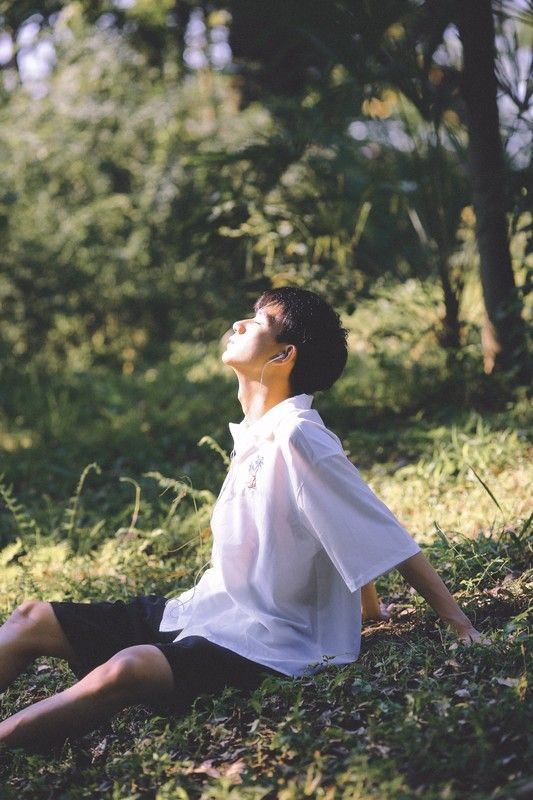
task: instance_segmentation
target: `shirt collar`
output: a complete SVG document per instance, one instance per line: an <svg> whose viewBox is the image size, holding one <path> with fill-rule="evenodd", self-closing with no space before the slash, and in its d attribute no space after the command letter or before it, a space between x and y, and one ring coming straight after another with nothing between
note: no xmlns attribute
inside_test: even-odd
<svg viewBox="0 0 533 800"><path fill-rule="evenodd" d="M250 426L245 419L238 424L229 422L229 426L234 442L234 455L240 454L245 449L259 441L273 438L273 433L282 417L294 410L303 410L310 409L313 401L313 395L307 394L300 394L288 398L274 406Z"/></svg>

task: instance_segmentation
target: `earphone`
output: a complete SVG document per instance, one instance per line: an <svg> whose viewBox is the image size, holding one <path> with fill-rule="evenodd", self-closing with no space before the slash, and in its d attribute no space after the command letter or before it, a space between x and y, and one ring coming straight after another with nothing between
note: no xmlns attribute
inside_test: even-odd
<svg viewBox="0 0 533 800"><path fill-rule="evenodd" d="M264 362L260 378L260 385L263 386L263 375L267 365L270 363L277 362L285 361L289 357L290 353L290 349L283 351L276 354Z"/></svg>
<svg viewBox="0 0 533 800"><path fill-rule="evenodd" d="M268 359L267 363L268 363L276 361L282 361L286 359L288 355L287 351L283 351Z"/></svg>

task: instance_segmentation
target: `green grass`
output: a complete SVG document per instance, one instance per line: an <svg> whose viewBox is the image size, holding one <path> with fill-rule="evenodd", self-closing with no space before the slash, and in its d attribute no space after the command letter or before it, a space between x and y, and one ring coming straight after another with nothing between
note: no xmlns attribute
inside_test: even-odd
<svg viewBox="0 0 533 800"><path fill-rule="evenodd" d="M532 545L529 492L531 477L527 398L502 380L483 377L476 359L476 322L469 320L469 344L460 363L435 346L437 312L430 286L411 285L363 304L348 321L352 353L347 373L330 394L317 398L317 405L375 490L411 530L478 628L490 637L489 647L458 645L394 571L377 582L380 594L391 605L392 621L365 626L361 656L356 664L328 670L312 679L269 680L248 699L228 690L222 698L199 700L191 713L182 719L159 718L143 708L126 710L108 725L46 756L0 753L0 799L91 798L233 798L389 800L512 800L531 795L531 706L528 695ZM169 594L185 589L209 554L209 514L226 466L213 442L197 445L204 435L228 449L227 419L240 419L232 382L219 365L217 345L173 344L169 360L137 366L131 375L104 364L85 372L55 372L33 364L19 370L3 368L3 385L11 387L0 418L3 509L0 513L0 618L25 598L89 600L153 592ZM64 663L42 658L0 697L3 717L61 688L74 679Z"/></svg>
<svg viewBox="0 0 533 800"><path fill-rule="evenodd" d="M526 700L528 685L527 587L531 588L531 548L527 526L473 538L440 536L427 551L479 628L491 636L491 646L466 648L455 643L393 573L380 581L381 594L394 605L392 622L366 626L361 657L355 665L331 669L314 679L269 680L247 700L228 690L223 698L198 702L191 715L175 721L153 716L143 708L124 711L109 725L49 755L2 754L6 797L43 798L55 797L194 798L257 797L298 798L308 797L455 798L519 797L512 789L523 785L532 754L526 743L533 716ZM183 548L181 558L162 553L158 537L122 534L113 542L106 543L88 556L73 556L66 543L14 554L1 581L13 604L27 595L89 599L148 591L169 591L177 579L169 580L169 567L179 564L190 575L197 564L197 550ZM9 714L73 681L67 667L52 659L42 659L3 695L2 713ZM176 581L187 585L187 573Z"/></svg>

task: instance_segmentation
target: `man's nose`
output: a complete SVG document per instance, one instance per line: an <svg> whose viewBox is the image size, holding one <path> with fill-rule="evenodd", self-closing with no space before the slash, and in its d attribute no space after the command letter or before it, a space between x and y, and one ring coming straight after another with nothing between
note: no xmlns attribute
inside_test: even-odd
<svg viewBox="0 0 533 800"><path fill-rule="evenodd" d="M236 333L240 333L245 328L244 323L242 320L240 320L233 323L233 331Z"/></svg>

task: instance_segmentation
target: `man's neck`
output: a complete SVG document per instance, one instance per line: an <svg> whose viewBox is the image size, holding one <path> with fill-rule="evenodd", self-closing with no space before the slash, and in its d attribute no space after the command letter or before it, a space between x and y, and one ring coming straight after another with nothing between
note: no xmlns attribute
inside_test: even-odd
<svg viewBox="0 0 533 800"><path fill-rule="evenodd" d="M242 376L238 376L239 382L238 399L242 407L244 416L248 424L253 424L272 408L287 399L291 396L290 388L286 383L271 386L265 385L255 380L251 380L247 379Z"/></svg>

